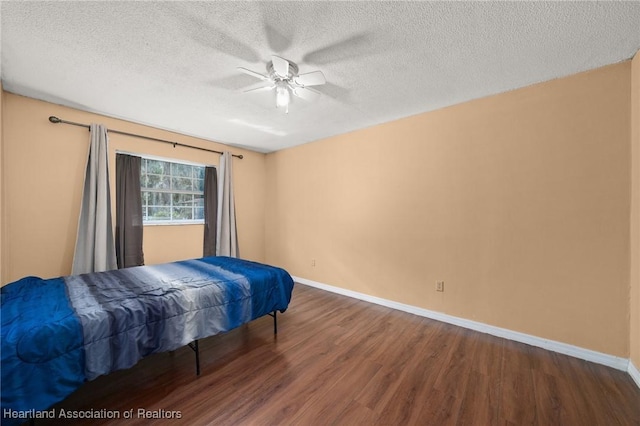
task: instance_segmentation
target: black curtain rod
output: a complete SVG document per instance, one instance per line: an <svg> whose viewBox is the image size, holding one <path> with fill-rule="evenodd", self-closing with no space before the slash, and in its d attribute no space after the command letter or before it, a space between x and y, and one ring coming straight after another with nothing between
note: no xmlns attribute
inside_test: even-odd
<svg viewBox="0 0 640 426"><path fill-rule="evenodd" d="M130 133L116 130L108 129L108 132L134 137L165 143L173 145L173 147L180 146L219 154L223 154L223 152L199 147L180 143L147 136ZM49 119L50 122L55 124L60 123L73 125L90 129L90 125L63 120L55 116L50 116ZM243 160L243 156L241 153L240 155L232 154L232 156Z"/></svg>

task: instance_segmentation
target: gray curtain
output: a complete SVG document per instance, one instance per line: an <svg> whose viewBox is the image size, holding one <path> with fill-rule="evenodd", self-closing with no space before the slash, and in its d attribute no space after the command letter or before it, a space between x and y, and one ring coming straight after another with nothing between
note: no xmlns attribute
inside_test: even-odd
<svg viewBox="0 0 640 426"><path fill-rule="evenodd" d="M217 255L222 256L239 257L239 253L235 212L233 185L232 155L228 152L224 152L221 157L220 162L220 172L219 179L218 200Z"/></svg>
<svg viewBox="0 0 640 426"><path fill-rule="evenodd" d="M120 268L143 265L144 261L143 246L143 222L140 178L141 174L141 157L122 154L116 154L116 229L115 233L117 265Z"/></svg>
<svg viewBox="0 0 640 426"><path fill-rule="evenodd" d="M217 227L218 207L218 186L217 171L215 167L206 167L204 181L204 219L205 223L204 230L204 239L203 256L216 256Z"/></svg>
<svg viewBox="0 0 640 426"><path fill-rule="evenodd" d="M74 275L115 269L117 268L112 223L109 178L108 153L108 141L107 130L103 125L91 124L90 129L90 141L81 208L72 271Z"/></svg>

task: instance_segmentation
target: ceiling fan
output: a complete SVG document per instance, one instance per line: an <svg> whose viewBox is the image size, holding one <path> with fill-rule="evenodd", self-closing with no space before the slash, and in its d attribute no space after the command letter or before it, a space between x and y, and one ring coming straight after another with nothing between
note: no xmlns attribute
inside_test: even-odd
<svg viewBox="0 0 640 426"><path fill-rule="evenodd" d="M272 60L268 62L266 66L267 74L263 74L241 67L236 68L242 72L262 80L265 84L258 87L252 87L243 92L263 91L276 89L276 107L284 107L287 114L292 94L307 101L312 101L318 98L321 93L309 86L322 85L326 83L326 79L321 71L315 71L298 75L298 67L295 63L283 58L273 55Z"/></svg>

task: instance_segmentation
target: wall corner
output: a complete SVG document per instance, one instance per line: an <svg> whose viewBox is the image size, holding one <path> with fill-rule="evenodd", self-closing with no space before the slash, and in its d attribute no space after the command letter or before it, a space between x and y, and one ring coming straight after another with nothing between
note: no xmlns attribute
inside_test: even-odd
<svg viewBox="0 0 640 426"><path fill-rule="evenodd" d="M0 286L6 284L6 275L5 252L4 247L5 243L4 239L5 235L4 231L5 225L4 198L5 194L4 185L4 136L3 132L4 110L4 91L1 79L0 82Z"/></svg>
<svg viewBox="0 0 640 426"><path fill-rule="evenodd" d="M630 285L629 304L630 316L629 335L630 361L636 366L640 366L640 51L638 51L631 62L631 165L631 198L630 221Z"/></svg>

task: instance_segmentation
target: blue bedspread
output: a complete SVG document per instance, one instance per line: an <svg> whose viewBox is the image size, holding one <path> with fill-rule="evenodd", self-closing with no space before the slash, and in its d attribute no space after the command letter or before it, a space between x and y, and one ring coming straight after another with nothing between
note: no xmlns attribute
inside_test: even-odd
<svg viewBox="0 0 640 426"><path fill-rule="evenodd" d="M70 394L85 381L83 341L81 325L72 309L66 294L66 287L63 278L45 280L35 277L28 277L1 288L1 404L2 414L7 409L23 412L32 409L45 409ZM6 416L3 415L2 424L7 422Z"/></svg>
<svg viewBox="0 0 640 426"><path fill-rule="evenodd" d="M199 259L46 280L30 277L2 287L2 404L1 408L19 411L46 409L71 393L85 381L118 369L128 368L149 354L177 349L195 340L227 331L276 310L285 311L290 301L294 281L283 269L239 259L223 257L208 257Z"/></svg>

